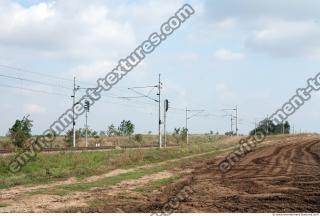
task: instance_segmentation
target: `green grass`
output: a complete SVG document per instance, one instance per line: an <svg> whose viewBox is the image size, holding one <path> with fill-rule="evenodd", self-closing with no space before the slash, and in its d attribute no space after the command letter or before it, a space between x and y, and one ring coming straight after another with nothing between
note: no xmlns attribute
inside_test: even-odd
<svg viewBox="0 0 320 216"><path fill-rule="evenodd" d="M192 155L216 150L230 146L236 143L226 145L222 140L219 139L215 140L200 140L199 143L190 146L179 148L157 149L147 149L115 150L100 152L84 152L78 153L70 152L54 154L48 154L40 153L34 160L29 162L18 174L11 174L7 169L7 164L13 156L0 158L0 189L7 188L18 185L29 185L49 183L54 181L67 179L71 177L77 177L79 180L87 177L104 173L117 168L125 169L148 164L156 163L188 156ZM205 142L200 144L200 141Z"/></svg>
<svg viewBox="0 0 320 216"><path fill-rule="evenodd" d="M149 193L157 189L161 188L161 187L169 184L175 180L179 178L179 176L173 176L168 178L162 179L161 179L153 181L146 185L142 187L137 187L139 188L134 189L134 191L139 192L145 193Z"/></svg>
<svg viewBox="0 0 320 216"><path fill-rule="evenodd" d="M111 186L115 185L123 181L130 180L138 179L146 175L148 175L160 172L164 170L164 168L162 167L153 167L155 168L151 168L140 170L135 172L131 172L122 174L115 176L109 177L99 180L93 182L83 183L78 183L66 185L58 186L52 189L43 189L31 192L30 194L34 195L37 194L43 194L56 195L63 196L70 193L75 192L84 192L88 191L93 188L107 188Z"/></svg>
<svg viewBox="0 0 320 216"><path fill-rule="evenodd" d="M0 204L0 208L3 208L8 206L8 205L1 203Z"/></svg>

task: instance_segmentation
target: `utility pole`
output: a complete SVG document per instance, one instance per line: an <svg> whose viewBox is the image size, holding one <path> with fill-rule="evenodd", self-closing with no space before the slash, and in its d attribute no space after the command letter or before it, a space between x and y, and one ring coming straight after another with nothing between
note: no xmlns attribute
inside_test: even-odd
<svg viewBox="0 0 320 216"><path fill-rule="evenodd" d="M267 125L266 123L267 128L266 129L267 135L269 135L269 115L267 115Z"/></svg>
<svg viewBox="0 0 320 216"><path fill-rule="evenodd" d="M88 147L88 141L87 137L88 127L87 120L88 116L87 113L88 113L86 110L86 114L85 118L86 116L86 121L85 125L86 129L85 128L86 132L85 130L85 137L86 135L85 139L86 147Z"/></svg>
<svg viewBox="0 0 320 216"><path fill-rule="evenodd" d="M189 135L188 124L188 120L194 117L195 117L201 113L205 111L206 110L189 110L186 106L186 134L187 132L186 136L187 140L187 146L189 143ZM188 112L195 112L197 113L191 116L188 116Z"/></svg>
<svg viewBox="0 0 320 216"><path fill-rule="evenodd" d="M234 131L233 130L233 123L234 119L232 114L229 114L224 116L229 117L230 117L230 130L231 128L230 132L232 133L232 136Z"/></svg>
<svg viewBox="0 0 320 216"><path fill-rule="evenodd" d="M237 105L235 109L236 113L236 118L235 116L236 120L236 136L238 136L238 107Z"/></svg>
<svg viewBox="0 0 320 216"><path fill-rule="evenodd" d="M233 132L233 117L234 116L230 115L231 119L231 132Z"/></svg>
<svg viewBox="0 0 320 216"><path fill-rule="evenodd" d="M186 106L186 134L187 132L186 136L187 146L189 142L189 138L188 133L189 135L188 130L188 112L189 110L187 108Z"/></svg>
<svg viewBox="0 0 320 216"><path fill-rule="evenodd" d="M161 90L162 86L161 79L161 74L159 74L159 79L157 85L139 87L135 87L127 88L140 96L137 97L146 98L155 102L158 103L158 124L159 148L162 148L162 144L161 129L161 123L162 125L161 118ZM149 96L150 94L155 88L158 88L158 91L156 95L158 96L158 99L153 98ZM144 89L147 88L152 88L149 94L145 94L136 90L137 89ZM138 98L136 97L121 97L120 98L127 99L134 98Z"/></svg>
<svg viewBox="0 0 320 216"><path fill-rule="evenodd" d="M295 129L293 124L292 129L293 136L295 133Z"/></svg>
<svg viewBox="0 0 320 216"><path fill-rule="evenodd" d="M73 114L73 146L75 149L76 145L76 138L75 123L75 98L77 89L76 88L76 77L74 77L73 93L73 97L72 95L73 100L73 104L72 108Z"/></svg>
<svg viewBox="0 0 320 216"><path fill-rule="evenodd" d="M255 137L257 134L257 123L255 119Z"/></svg>
<svg viewBox="0 0 320 216"><path fill-rule="evenodd" d="M236 131L236 135L238 135L238 130L239 132L238 125L238 106L237 106L233 109L223 109L223 111L235 111L235 119L236 121L235 120ZM233 129L232 130L233 132Z"/></svg>
<svg viewBox="0 0 320 216"><path fill-rule="evenodd" d="M169 106L169 101L166 99L164 102L164 145L165 149L167 146L167 142L166 129L166 114L168 110Z"/></svg>
<svg viewBox="0 0 320 216"><path fill-rule="evenodd" d="M161 132L161 74L159 74L158 89L158 99L159 111L158 109L159 113L159 124L158 131L159 135L158 133L159 137L159 147L162 148Z"/></svg>
<svg viewBox="0 0 320 216"><path fill-rule="evenodd" d="M85 118L86 117L85 129L86 131L85 130L85 134L86 138L85 136L86 147L88 147L88 125L87 123L88 113L90 109L90 103L87 99L85 102L85 106L84 106L86 114Z"/></svg>

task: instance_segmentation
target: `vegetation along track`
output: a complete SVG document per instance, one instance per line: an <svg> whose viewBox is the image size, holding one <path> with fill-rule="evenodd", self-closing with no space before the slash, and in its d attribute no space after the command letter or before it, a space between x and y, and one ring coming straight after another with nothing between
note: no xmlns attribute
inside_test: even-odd
<svg viewBox="0 0 320 216"><path fill-rule="evenodd" d="M73 152L92 151L104 151L113 150L118 148L125 149L137 149L158 148L158 145L144 145L138 146L126 145L124 146L113 146L93 147L86 147L66 148L45 148L40 152L47 153L52 153L69 152ZM14 150L1 150L0 148L0 156L4 156L16 154ZM177 147L180 145L170 145L169 148L172 147Z"/></svg>
<svg viewBox="0 0 320 216"><path fill-rule="evenodd" d="M189 198L179 204L175 211L180 212L320 212L320 141L319 137L308 137L305 139L298 138L285 142L277 142L273 145L260 148L255 151L250 153L237 164L229 173L221 174L217 166L219 160L208 161L202 166L197 165L198 169L193 172L188 183L183 186L189 186L193 191ZM159 195L164 197L161 204L157 201L140 211L161 211L162 206L169 200L174 198L175 194L164 194Z"/></svg>

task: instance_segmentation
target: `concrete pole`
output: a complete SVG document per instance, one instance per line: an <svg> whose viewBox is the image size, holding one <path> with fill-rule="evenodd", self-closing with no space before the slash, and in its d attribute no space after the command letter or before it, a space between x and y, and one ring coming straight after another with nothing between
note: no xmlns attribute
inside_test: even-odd
<svg viewBox="0 0 320 216"><path fill-rule="evenodd" d="M166 105L164 102L164 145L165 149L167 147L167 143L166 128Z"/></svg>
<svg viewBox="0 0 320 216"><path fill-rule="evenodd" d="M88 126L87 122L88 114L87 116L88 111L86 109L86 117L85 115L86 119L86 128L85 135L86 137L85 136L86 147L88 147Z"/></svg>
<svg viewBox="0 0 320 216"><path fill-rule="evenodd" d="M72 108L73 112L73 146L75 149L76 145L76 138L75 123L75 104L76 88L76 77L74 77L74 81L73 96L73 104Z"/></svg>
<svg viewBox="0 0 320 216"><path fill-rule="evenodd" d="M187 132L186 136L187 142L187 146L189 143L189 139L188 126L188 110L186 106L186 134Z"/></svg>
<svg viewBox="0 0 320 216"><path fill-rule="evenodd" d="M159 141L159 148L162 148L161 132L161 74L159 74L158 90L158 100L159 108L158 106L159 110L159 125L158 129Z"/></svg>

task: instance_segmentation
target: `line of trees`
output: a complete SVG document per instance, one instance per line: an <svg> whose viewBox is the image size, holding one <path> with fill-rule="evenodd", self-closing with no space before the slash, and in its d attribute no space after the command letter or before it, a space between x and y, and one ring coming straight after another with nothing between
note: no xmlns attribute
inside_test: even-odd
<svg viewBox="0 0 320 216"><path fill-rule="evenodd" d="M31 130L33 126L33 121L29 119L29 116L24 116L22 120L16 120L12 127L9 130L8 134L14 146L18 148L23 148L28 139L32 136ZM102 131L98 132L90 129L87 130L88 137L92 137L97 139L103 136L110 136L108 137L117 136L127 136L131 137L134 133L135 129L135 125L129 120L122 120L118 127L113 124L109 125L106 131ZM268 132L269 135L286 134L290 134L291 127L289 122L287 121L281 124L277 125L274 124L273 121L265 119L259 123L257 128L253 129L250 133L250 135L260 132ZM176 140L179 144L180 140L185 141L187 136L187 128L174 128L173 136ZM65 141L68 145L72 143L73 136L73 132L74 131L70 130L66 132ZM81 128L76 131L76 140L80 140L81 137L85 137L86 129ZM230 133L226 133L226 135L233 135L231 132ZM141 139L138 135L137 140Z"/></svg>
<svg viewBox="0 0 320 216"><path fill-rule="evenodd" d="M123 120L117 128L116 127L114 124L111 124L108 128L106 132L106 135L110 137L113 136L129 136L129 137L133 134L135 129L135 125L129 120L128 121L124 120Z"/></svg>
<svg viewBox="0 0 320 216"><path fill-rule="evenodd" d="M286 121L283 123L276 125L273 122L273 121L265 119L259 123L257 127L250 132L250 135L254 135L255 133L264 132L264 133L268 132L269 135L288 134L290 134L291 127L289 122L287 121Z"/></svg>

